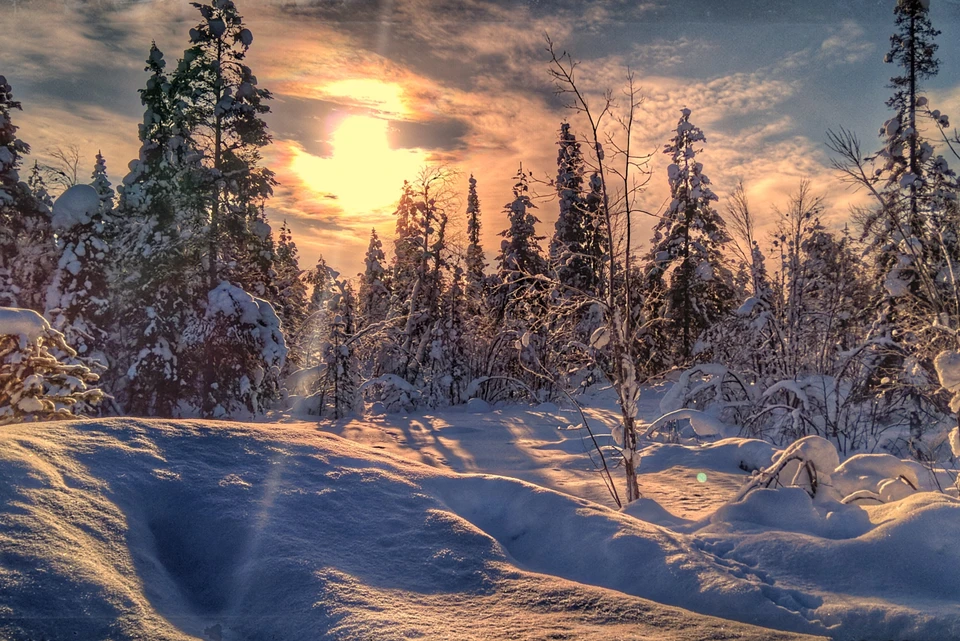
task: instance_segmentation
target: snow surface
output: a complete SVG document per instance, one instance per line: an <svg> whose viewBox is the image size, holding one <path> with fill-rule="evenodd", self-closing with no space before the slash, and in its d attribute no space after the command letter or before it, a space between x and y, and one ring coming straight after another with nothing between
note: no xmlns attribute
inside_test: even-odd
<svg viewBox="0 0 960 641"><path fill-rule="evenodd" d="M648 569L659 574L656 583L668 587L675 567L692 589L697 585L696 572L668 559L663 550L696 555L700 569L710 572L708 558L669 533L588 501L502 477L458 475L400 459L317 430L316 425L260 425L115 419L11 426L0 432L0 560L0 637L15 639L337 639L721 639L790 639L798 637L704 616L613 591L603 583L631 585L651 581L636 574ZM606 581L601 572L615 569L616 580Z"/></svg>
<svg viewBox="0 0 960 641"><path fill-rule="evenodd" d="M640 463L642 500L618 511L596 472L597 453L577 411L545 403L535 408L497 405L480 414L466 408L309 424L290 417L268 424L119 419L6 426L0 438L0 638L156 639L400 639L644 639L795 638L788 634L747 627L744 623L841 639L960 639L960 501L942 493L915 491L899 477L924 485L923 471L890 457L854 457L832 470L835 455L817 440L803 441L787 453L754 439L726 438L700 446L643 442ZM734 501L751 472L796 454L815 461L825 480L880 493L894 481L911 490L885 504L841 503L830 489L813 497L802 487L757 489ZM617 412L611 397L583 397L588 424L608 455ZM638 415L648 423L659 415L660 393L644 389Z"/></svg>

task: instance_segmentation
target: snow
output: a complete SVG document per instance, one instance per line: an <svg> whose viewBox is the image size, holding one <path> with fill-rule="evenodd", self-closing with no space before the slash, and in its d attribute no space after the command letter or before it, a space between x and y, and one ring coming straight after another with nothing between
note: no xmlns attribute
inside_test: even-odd
<svg viewBox="0 0 960 641"><path fill-rule="evenodd" d="M21 343L28 343L35 342L51 330L49 323L41 316L32 310L15 308L0 307L0 335L16 336L20 337Z"/></svg>
<svg viewBox="0 0 960 641"><path fill-rule="evenodd" d="M934 364L942 388L949 392L953 393L953 397L949 406L954 413L960 410L960 352L949 350L941 352L935 359Z"/></svg>
<svg viewBox="0 0 960 641"><path fill-rule="evenodd" d="M386 455L307 426L119 420L14 426L0 434L2 557L0 609L18 614L0 621L3 636L18 638L137 639L400 639L686 639L691 638L792 639L798 637L704 616L611 590L597 583L672 586L671 570L678 570L692 588L698 584L696 570L709 571L709 556L652 525L573 497L507 478L449 473ZM689 553L698 557L697 568L685 569L663 551ZM591 584L548 573L552 570L594 580ZM583 559L562 551L581 548ZM706 593L722 594L719 582ZM768 601L769 614L780 609Z"/></svg>
<svg viewBox="0 0 960 641"><path fill-rule="evenodd" d="M79 184L70 187L59 196L54 204L51 220L52 225L55 230L66 230L76 226L89 224L93 216L99 212L101 204L99 194L91 185Z"/></svg>
<svg viewBox="0 0 960 641"><path fill-rule="evenodd" d="M814 436L781 451L762 441L732 437L701 445L640 442L640 500L618 511L596 472L597 453L577 411L543 403L537 407L453 408L437 412L302 424L291 417L264 424L118 419L5 426L0 436L0 611L17 611L17 619L0 619L0 636L95 639L396 638L465 639L583 639L796 638L790 634L749 627L744 623L838 639L943 639L960 637L960 545L960 500L926 489L922 468L887 455L856 455L841 464L833 444ZM614 461L609 432L620 414L610 393L578 396L600 448ZM815 462L821 489L812 497L802 475L784 469L781 484L737 494L753 471L796 460ZM663 389L644 388L639 404L640 421L658 418ZM882 495L888 503L839 501L843 488Z"/></svg>

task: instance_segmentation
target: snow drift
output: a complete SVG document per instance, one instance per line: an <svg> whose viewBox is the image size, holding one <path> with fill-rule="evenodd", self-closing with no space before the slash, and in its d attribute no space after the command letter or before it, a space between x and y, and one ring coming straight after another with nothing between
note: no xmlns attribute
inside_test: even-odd
<svg viewBox="0 0 960 641"><path fill-rule="evenodd" d="M304 426L117 420L8 426L0 435L0 636L11 639L285 639L543 639L676 639L709 638L787 639L795 636L718 620L545 574L582 554L585 543L606 542L603 554L578 563L570 578L601 584L616 559L618 583L634 589L647 580L627 570L626 554L649 554L648 564L663 566L657 583L665 584L671 567L696 589L696 571L713 572L701 553L693 570L684 570L680 557L697 551L674 537L607 509L520 482L497 477L463 477L403 461ZM533 519L549 511L558 527L551 538L535 541L550 529ZM676 562L663 558L662 548L680 553ZM726 599L732 615L736 595ZM588 571L591 561L604 564Z"/></svg>

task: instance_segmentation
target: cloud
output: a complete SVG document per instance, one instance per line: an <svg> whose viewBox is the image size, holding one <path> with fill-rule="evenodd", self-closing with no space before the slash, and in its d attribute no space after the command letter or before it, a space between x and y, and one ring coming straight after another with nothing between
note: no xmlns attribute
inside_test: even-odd
<svg viewBox="0 0 960 641"><path fill-rule="evenodd" d="M874 53L876 49L875 43L864 40L864 29L854 21L846 20L838 27L832 30L832 34L821 43L818 54L818 58L825 61L829 64L854 64L862 61Z"/></svg>

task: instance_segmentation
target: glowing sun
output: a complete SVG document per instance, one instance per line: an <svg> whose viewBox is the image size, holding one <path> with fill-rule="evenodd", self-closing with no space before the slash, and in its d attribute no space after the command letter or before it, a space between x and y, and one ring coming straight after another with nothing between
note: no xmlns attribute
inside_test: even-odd
<svg viewBox="0 0 960 641"><path fill-rule="evenodd" d="M346 116L331 136L332 157L322 158L296 148L290 167L303 181L306 186L322 195L331 195L347 214L359 215L389 208L398 200L403 181L412 177L425 162L425 153L421 150L392 149L388 142L388 121L368 116Z"/></svg>

